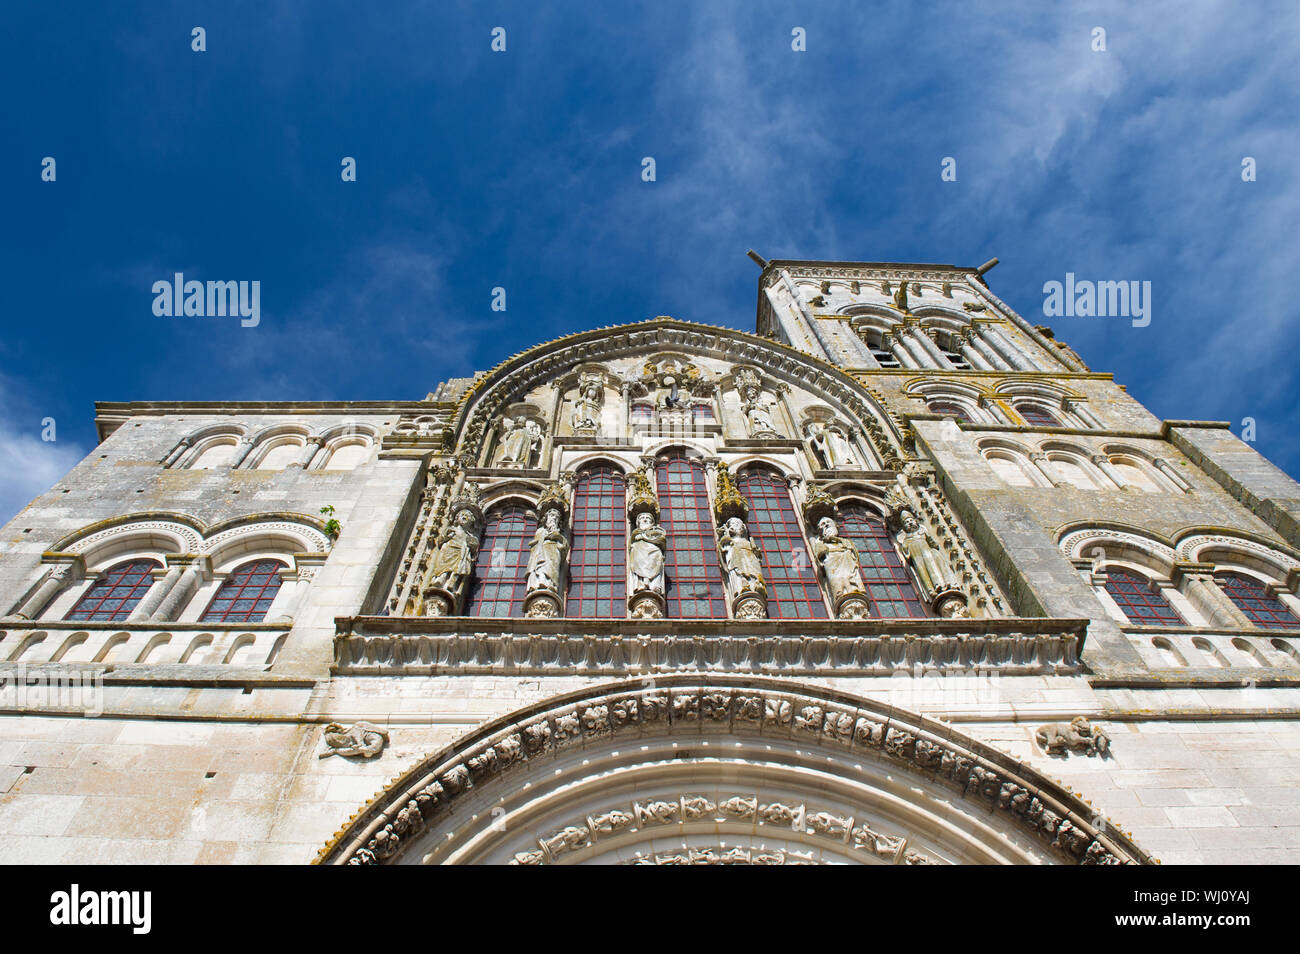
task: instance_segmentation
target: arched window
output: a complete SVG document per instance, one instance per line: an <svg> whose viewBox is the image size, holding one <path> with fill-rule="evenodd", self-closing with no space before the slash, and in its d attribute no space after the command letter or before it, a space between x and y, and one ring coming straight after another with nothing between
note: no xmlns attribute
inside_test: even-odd
<svg viewBox="0 0 1300 954"><path fill-rule="evenodd" d="M1024 421L1031 426L1050 427L1056 427L1061 426L1059 420L1046 408L1040 404L1016 404L1015 409Z"/></svg>
<svg viewBox="0 0 1300 954"><path fill-rule="evenodd" d="M661 507L661 525L667 535L665 574L666 615L671 618L727 618L725 591L717 556L716 539L703 467L700 463L677 457L660 457L656 469L656 485Z"/></svg>
<svg viewBox="0 0 1300 954"><path fill-rule="evenodd" d="M877 363L881 368L898 368L901 366L899 361L895 354L885 346L882 338L877 338L874 343L868 343L869 350Z"/></svg>
<svg viewBox="0 0 1300 954"><path fill-rule="evenodd" d="M970 370L971 366L959 349L959 339L954 335L949 335L945 343L941 342L938 343L940 349L951 365L958 370Z"/></svg>
<svg viewBox="0 0 1300 954"><path fill-rule="evenodd" d="M1216 580L1223 591L1255 625L1264 628L1300 629L1300 621L1274 596L1269 593L1262 582L1252 577L1238 573L1227 572L1216 575Z"/></svg>
<svg viewBox="0 0 1300 954"><path fill-rule="evenodd" d="M1186 625L1186 621L1149 580L1135 573L1118 568L1110 567L1105 570L1106 582L1105 589L1131 623L1141 625Z"/></svg>
<svg viewBox="0 0 1300 954"><path fill-rule="evenodd" d="M785 482L768 470L747 470L738 476L737 487L750 505L748 531L761 551L768 596L768 613L770 618L826 618L828 614L814 567Z"/></svg>
<svg viewBox="0 0 1300 954"><path fill-rule="evenodd" d="M216 593L200 618L201 622L235 622L250 623L263 621L281 585L280 570L288 566L285 562L272 559L264 559L246 563L231 571Z"/></svg>
<svg viewBox="0 0 1300 954"><path fill-rule="evenodd" d="M269 449L259 462L256 469L261 470L283 470L290 464L296 462L303 451L304 444L285 442L276 445Z"/></svg>
<svg viewBox="0 0 1300 954"><path fill-rule="evenodd" d="M883 618L922 618L929 615L882 519L860 505L848 504L840 508L840 532L857 546L863 580L867 590L871 616Z"/></svg>
<svg viewBox="0 0 1300 954"><path fill-rule="evenodd" d="M66 620L115 621L126 620L153 584L152 570L160 568L161 564L156 560L143 559L121 563L103 572L83 595L65 618Z"/></svg>
<svg viewBox="0 0 1300 954"><path fill-rule="evenodd" d="M565 608L566 616L585 618L622 618L626 616L626 540L625 489L623 475L609 466L600 465L586 469L581 473L574 491L569 578Z"/></svg>
<svg viewBox="0 0 1300 954"><path fill-rule="evenodd" d="M230 463L236 453L237 445L233 442L211 444L201 452L190 465L190 469L212 469Z"/></svg>
<svg viewBox="0 0 1300 954"><path fill-rule="evenodd" d="M953 417L961 421L969 423L973 422L967 410L957 403L948 401L933 401L928 404L928 408L931 413L940 414Z"/></svg>
<svg viewBox="0 0 1300 954"><path fill-rule="evenodd" d="M465 613L470 616L491 617L522 617L526 583L529 546L538 526L536 518L521 505L508 505L494 510L488 515L470 586Z"/></svg>

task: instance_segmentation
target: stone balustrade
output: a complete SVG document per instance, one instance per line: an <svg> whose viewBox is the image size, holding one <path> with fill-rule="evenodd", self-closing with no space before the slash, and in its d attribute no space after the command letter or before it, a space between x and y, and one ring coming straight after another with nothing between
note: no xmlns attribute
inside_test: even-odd
<svg viewBox="0 0 1300 954"><path fill-rule="evenodd" d="M0 631L0 664L87 666L111 666L115 671L128 667L221 667L264 670L271 665L290 628L290 624L232 624L198 623L105 623L32 621L8 621Z"/></svg>

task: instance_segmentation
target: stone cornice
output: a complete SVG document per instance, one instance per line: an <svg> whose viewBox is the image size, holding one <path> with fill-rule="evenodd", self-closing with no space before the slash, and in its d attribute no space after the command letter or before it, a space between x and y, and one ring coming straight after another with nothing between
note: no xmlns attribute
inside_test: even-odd
<svg viewBox="0 0 1300 954"><path fill-rule="evenodd" d="M336 619L334 673L343 675L526 674L580 673L618 675L691 669L796 675L885 675L931 671L995 671L1005 674L1061 674L1077 672L1088 621L1071 619L800 620L798 634L791 634L788 620L691 620L686 628L681 620L617 619L593 623L567 619L388 617L350 617Z"/></svg>

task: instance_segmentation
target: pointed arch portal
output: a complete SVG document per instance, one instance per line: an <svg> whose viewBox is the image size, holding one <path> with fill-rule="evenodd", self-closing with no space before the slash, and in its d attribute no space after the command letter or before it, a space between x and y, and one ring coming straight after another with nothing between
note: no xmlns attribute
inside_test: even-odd
<svg viewBox="0 0 1300 954"><path fill-rule="evenodd" d="M359 812L316 858L323 864L825 863L915 864L1150 863L1150 857L1076 796L1027 765L938 721L835 690L782 679L686 674L593 686L549 699L493 721L412 768Z"/></svg>

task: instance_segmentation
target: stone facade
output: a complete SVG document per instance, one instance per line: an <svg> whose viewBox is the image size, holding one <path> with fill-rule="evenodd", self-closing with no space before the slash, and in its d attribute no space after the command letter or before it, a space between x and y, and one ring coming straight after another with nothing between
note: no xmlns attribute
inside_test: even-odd
<svg viewBox="0 0 1300 954"><path fill-rule="evenodd" d="M637 863L1294 863L1300 860L1300 590L1300 487L1216 422L1161 421L1052 335L1011 311L972 270L948 266L784 261L763 264L755 335L663 317L541 343L487 371L438 384L425 400L358 403L100 403L100 446L0 531L0 860L8 862Z"/></svg>

